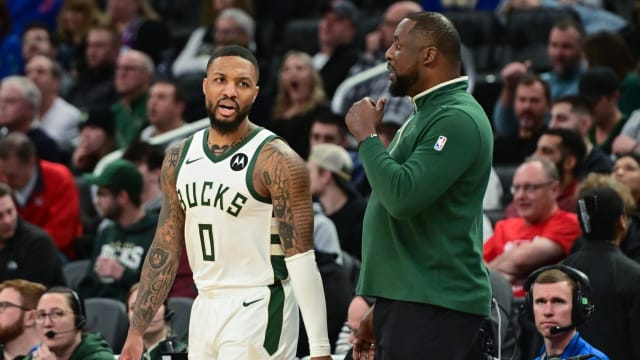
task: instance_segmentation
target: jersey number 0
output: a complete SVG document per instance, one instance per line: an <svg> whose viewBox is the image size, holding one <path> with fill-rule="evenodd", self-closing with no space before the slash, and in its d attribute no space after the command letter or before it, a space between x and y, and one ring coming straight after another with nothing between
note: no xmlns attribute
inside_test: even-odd
<svg viewBox="0 0 640 360"><path fill-rule="evenodd" d="M203 258L204 261L215 261L214 241L213 238L212 224L198 224L200 240L202 248Z"/></svg>

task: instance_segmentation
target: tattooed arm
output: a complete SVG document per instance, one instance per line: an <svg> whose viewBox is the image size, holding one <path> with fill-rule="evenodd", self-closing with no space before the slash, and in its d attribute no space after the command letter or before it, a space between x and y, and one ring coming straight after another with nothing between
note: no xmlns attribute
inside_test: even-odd
<svg viewBox="0 0 640 360"><path fill-rule="evenodd" d="M310 184L308 171L302 159L290 148L280 140L275 140L264 147L258 159L253 183L268 194L272 200L273 210L278 226L281 242L285 255L290 284L300 308L308 336L311 359L330 359L330 346L327 333L326 306L322 282L315 260L313 241L313 212L311 202Z"/></svg>
<svg viewBox="0 0 640 360"><path fill-rule="evenodd" d="M142 336L157 310L168 295L176 274L183 243L184 243L184 212L180 205L176 192L176 173L178 162L184 142L175 146L168 151L162 165L160 179L163 199L157 229L151 246L142 269L139 292L134 308L133 318L130 327L126 343L122 351L120 359L125 360L140 360L142 353Z"/></svg>
<svg viewBox="0 0 640 360"><path fill-rule="evenodd" d="M303 161L290 147L280 140L274 140L264 147L259 157L254 175L254 181L257 185L258 191L271 198L275 217L278 224L282 247L287 257L306 252L313 249L313 212L311 202L310 184L308 171Z"/></svg>

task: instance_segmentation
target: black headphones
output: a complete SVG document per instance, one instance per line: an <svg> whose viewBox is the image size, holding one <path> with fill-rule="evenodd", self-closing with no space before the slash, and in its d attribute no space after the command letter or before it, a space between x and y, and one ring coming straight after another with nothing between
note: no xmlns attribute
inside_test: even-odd
<svg viewBox="0 0 640 360"><path fill-rule="evenodd" d="M72 309L75 315L75 325L76 329L81 329L85 326L86 322L86 312L83 301L82 302L77 293L73 290L69 288L69 293L72 299Z"/></svg>
<svg viewBox="0 0 640 360"><path fill-rule="evenodd" d="M575 282L576 286L573 294L572 321L572 325L577 326L583 324L594 309L591 299L591 288L589 278L582 272L572 267L558 264L541 267L530 274L524 286L526 293L524 301L524 308L530 320L534 321L533 305L533 296L531 287L539 275L544 272L550 270L558 270L566 274Z"/></svg>
<svg viewBox="0 0 640 360"><path fill-rule="evenodd" d="M74 314L75 321L75 328L79 330L85 326L86 322L86 311L83 302L75 291L69 288L61 286L54 286L46 291L45 293L51 293L66 294L70 299L70 306Z"/></svg>

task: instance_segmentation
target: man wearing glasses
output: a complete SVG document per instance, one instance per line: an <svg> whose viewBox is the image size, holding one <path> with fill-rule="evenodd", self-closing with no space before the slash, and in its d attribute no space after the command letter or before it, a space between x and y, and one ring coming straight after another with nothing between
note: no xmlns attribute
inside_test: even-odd
<svg viewBox="0 0 640 360"><path fill-rule="evenodd" d="M576 132L566 129L556 128L554 129L546 129L542 134L538 140L536 150L533 154L533 156L545 158L553 162L556 166L559 172L559 189L556 203L561 210L572 212L576 213L576 205L577 201L576 194L579 181L578 174L582 166L585 157L586 149L583 139ZM515 204L513 200L507 207L504 212L505 218L509 218L518 216Z"/></svg>
<svg viewBox="0 0 640 360"><path fill-rule="evenodd" d="M0 283L0 342L3 354L3 359L13 359L19 356L27 355L36 345L40 343L40 338L36 329L36 306L39 299L46 289L44 285L19 279L9 280Z"/></svg>
<svg viewBox="0 0 640 360"><path fill-rule="evenodd" d="M576 215L559 209L556 200L560 188L558 171L553 162L543 158L531 157L518 167L514 176L512 191L518 216L500 221L496 224L493 235L484 245L484 259L488 266L500 273L511 282L515 297L524 297L524 292L522 286L528 275L534 270L542 266L555 263L567 256L575 240L580 234L580 229Z"/></svg>

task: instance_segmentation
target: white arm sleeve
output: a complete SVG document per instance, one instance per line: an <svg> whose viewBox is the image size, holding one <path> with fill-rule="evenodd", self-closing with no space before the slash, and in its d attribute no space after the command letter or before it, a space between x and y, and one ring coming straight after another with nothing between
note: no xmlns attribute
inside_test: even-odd
<svg viewBox="0 0 640 360"><path fill-rule="evenodd" d="M293 291L300 308L308 336L310 353L310 357L330 355L331 350L328 338L327 323L327 314L325 297L321 277L316 264L314 250L310 250L304 253L285 258L285 262L288 270Z"/></svg>

